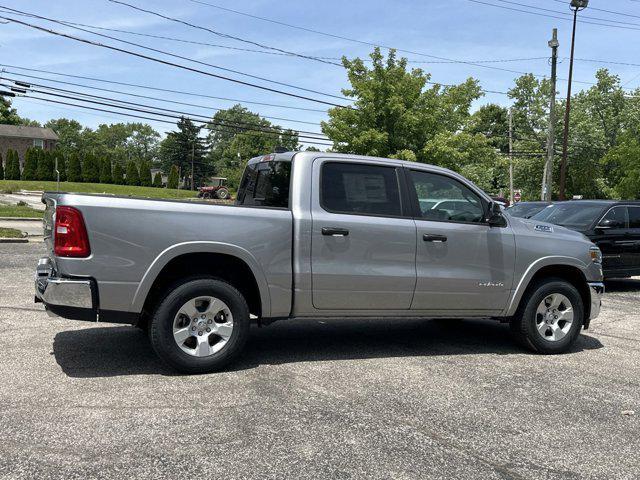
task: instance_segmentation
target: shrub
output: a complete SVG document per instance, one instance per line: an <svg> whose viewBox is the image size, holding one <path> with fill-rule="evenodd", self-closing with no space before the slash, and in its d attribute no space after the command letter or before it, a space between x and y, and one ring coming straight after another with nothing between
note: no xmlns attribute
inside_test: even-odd
<svg viewBox="0 0 640 480"><path fill-rule="evenodd" d="M123 171L122 166L120 163L116 163L113 169L113 183L119 185L123 185L125 184Z"/></svg>
<svg viewBox="0 0 640 480"><path fill-rule="evenodd" d="M101 161L100 166L100 175L99 179L100 183L106 183L108 184L113 182L112 170L111 161L106 158Z"/></svg>
<svg viewBox="0 0 640 480"><path fill-rule="evenodd" d="M72 182L82 182L82 169L81 162L79 156L75 152L70 155L69 161L67 167L67 181Z"/></svg>
<svg viewBox="0 0 640 480"><path fill-rule="evenodd" d="M37 180L48 181L55 179L54 169L54 165L53 156L51 152L42 150L43 149L37 149Z"/></svg>
<svg viewBox="0 0 640 480"><path fill-rule="evenodd" d="M149 162L143 161L140 164L139 174L140 180L140 186L152 186L152 180Z"/></svg>
<svg viewBox="0 0 640 480"><path fill-rule="evenodd" d="M163 184L162 183L162 174L161 172L157 172L154 177L153 182L153 187L158 188L162 188Z"/></svg>
<svg viewBox="0 0 640 480"><path fill-rule="evenodd" d="M21 176L19 160L17 152L14 150L8 150L7 154L5 178L8 180L20 180Z"/></svg>
<svg viewBox="0 0 640 480"><path fill-rule="evenodd" d="M93 154L86 154L83 160L82 165L82 177L84 182L93 183L98 183L100 178L100 167L99 162Z"/></svg>
<svg viewBox="0 0 640 480"><path fill-rule="evenodd" d="M167 188L173 189L177 189L178 188L179 178L178 170L176 166L175 165L171 167L171 170L169 175L167 184Z"/></svg>
<svg viewBox="0 0 640 480"><path fill-rule="evenodd" d="M32 148L28 148L25 153L24 166L22 174L23 179L29 181L38 180L38 167L39 153L40 149Z"/></svg>
<svg viewBox="0 0 640 480"><path fill-rule="evenodd" d="M136 165L133 161L129 161L127 165L126 176L126 184L128 185L135 186L140 185L140 181L138 169Z"/></svg>

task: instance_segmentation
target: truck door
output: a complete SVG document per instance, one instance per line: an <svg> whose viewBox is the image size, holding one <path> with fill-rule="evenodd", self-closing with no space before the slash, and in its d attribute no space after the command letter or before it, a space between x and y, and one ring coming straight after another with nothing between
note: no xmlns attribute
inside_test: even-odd
<svg viewBox="0 0 640 480"><path fill-rule="evenodd" d="M485 223L487 203L480 195L457 179L444 174L422 170L407 170L407 183L416 208L417 244L416 266L417 282L411 309L439 312L448 312L483 311L489 314L500 312L506 306L512 286L515 258L515 243L511 228L491 227Z"/></svg>
<svg viewBox="0 0 640 480"><path fill-rule="evenodd" d="M634 270L634 275L637 275L640 270L640 206L628 206L629 224L629 240L632 242L629 248L629 262L630 268Z"/></svg>
<svg viewBox="0 0 640 480"><path fill-rule="evenodd" d="M311 258L313 307L320 310L409 310L415 285L416 226L401 198L404 191L401 167L389 166L388 162L382 163L320 158L313 162L313 186L320 186L312 195L312 233Z"/></svg>
<svg viewBox="0 0 640 480"><path fill-rule="evenodd" d="M628 235L628 214L626 206L616 206L609 209L598 223L594 230L595 234L592 240L602 251L603 259L603 268L605 272L605 276L609 277L614 276L616 272L621 273L627 268L627 259L625 258L629 253L629 247L628 243L630 239Z"/></svg>

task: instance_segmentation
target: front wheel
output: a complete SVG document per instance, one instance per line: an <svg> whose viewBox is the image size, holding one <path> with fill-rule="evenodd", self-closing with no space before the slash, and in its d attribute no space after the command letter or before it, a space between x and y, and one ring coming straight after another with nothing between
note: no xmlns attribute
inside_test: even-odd
<svg viewBox="0 0 640 480"><path fill-rule="evenodd" d="M562 279L552 278L538 282L528 291L518 312L511 322L511 330L516 340L522 345L534 351L544 354L557 354L566 352L578 337L584 323L584 305L581 295L573 285Z"/></svg>
<svg viewBox="0 0 640 480"><path fill-rule="evenodd" d="M246 301L240 292L231 285L223 281L211 278L198 278L188 280L173 289L160 304L153 315L150 328L150 337L153 348L160 359L175 369L184 373L193 374L214 372L222 369L235 359L241 353L248 337L250 324L249 311Z"/></svg>

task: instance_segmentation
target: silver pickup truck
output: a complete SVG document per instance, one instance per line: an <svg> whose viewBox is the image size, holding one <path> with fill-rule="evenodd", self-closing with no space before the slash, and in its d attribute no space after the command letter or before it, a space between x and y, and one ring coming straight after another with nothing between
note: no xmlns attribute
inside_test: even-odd
<svg viewBox="0 0 640 480"><path fill-rule="evenodd" d="M251 322L265 325L276 320L309 317L358 317L493 318L509 324L516 340L525 347L544 354L564 353L599 312L604 291L600 251L583 235L558 226L509 217L479 188L453 171L418 163L342 154L300 152L260 156L249 161L233 207L202 202L168 201L66 193L45 193L45 238L50 254L39 261L36 273L36 302L43 302L49 313L71 319L131 324L147 330L156 355L174 368L187 373L211 372L222 368L239 355L247 339Z"/></svg>

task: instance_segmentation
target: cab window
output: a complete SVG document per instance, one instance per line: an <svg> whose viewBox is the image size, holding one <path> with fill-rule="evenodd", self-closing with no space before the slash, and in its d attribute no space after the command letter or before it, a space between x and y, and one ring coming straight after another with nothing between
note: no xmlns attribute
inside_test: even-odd
<svg viewBox="0 0 640 480"><path fill-rule="evenodd" d="M410 170L411 182L418 198L419 210L419 216L425 220L473 223L483 223L485 215L483 203L480 197L463 184L452 178L442 175L422 171Z"/></svg>
<svg viewBox="0 0 640 480"><path fill-rule="evenodd" d="M619 229L623 229L627 228L627 207L623 206L619 206L610 209L605 215L599 223L599 226L607 226L611 228Z"/></svg>
<svg viewBox="0 0 640 480"><path fill-rule="evenodd" d="M322 166L321 175L321 194L320 198L321 206L326 210L333 213L388 216L401 216L402 212L398 180L395 167L363 164L331 162L327 162Z"/></svg>
<svg viewBox="0 0 640 480"><path fill-rule="evenodd" d="M279 161L269 161L249 164L246 168L238 190L236 205L251 206L257 206L277 208L289 208L289 195L291 167L291 162Z"/></svg>

